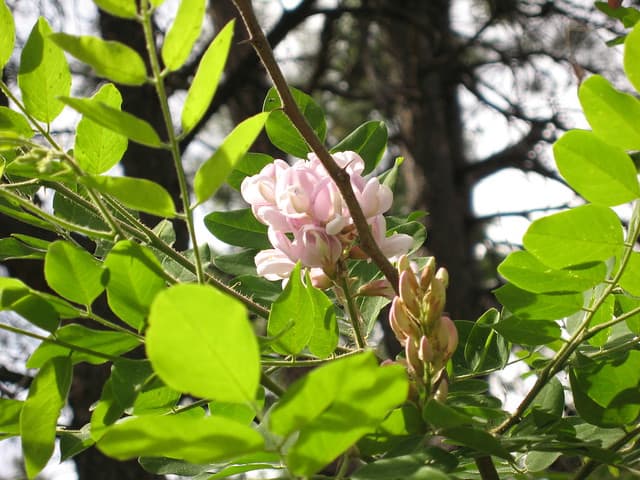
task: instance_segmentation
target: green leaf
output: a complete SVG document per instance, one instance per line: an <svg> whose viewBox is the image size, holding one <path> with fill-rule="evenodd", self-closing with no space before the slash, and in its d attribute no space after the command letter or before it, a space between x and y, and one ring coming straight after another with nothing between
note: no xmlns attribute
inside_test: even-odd
<svg viewBox="0 0 640 480"><path fill-rule="evenodd" d="M596 205L585 205L538 219L531 224L524 236L523 241L525 248L545 264L553 268L563 268L569 266L608 260L613 256L619 254L624 241L622 227L617 215L609 208Z"/></svg>
<svg viewBox="0 0 640 480"><path fill-rule="evenodd" d="M77 125L74 154L79 166L88 174L101 174L107 171L118 163L127 149L128 143L127 137L104 127L90 119L83 117ZM122 101L121 94L113 84L107 84L102 86L92 98L93 102L100 102L115 109L120 109Z"/></svg>
<svg viewBox="0 0 640 480"><path fill-rule="evenodd" d="M577 367L570 370L570 380L576 408L583 419L590 423L603 427L625 426L635 421L640 413L640 398L637 393L640 386L640 351L629 351L615 360L606 362L598 362L582 357L580 363Z"/></svg>
<svg viewBox="0 0 640 480"><path fill-rule="evenodd" d="M561 174L574 189L588 201L605 206L613 206L628 202L640 196L640 189L636 175L636 169L630 157L620 148L602 140L592 132L580 130L571 130L563 135L553 146L556 163Z"/></svg>
<svg viewBox="0 0 640 480"><path fill-rule="evenodd" d="M229 402L254 402L260 378L260 358L257 340L247 317L246 309L239 301L208 286L182 284L170 288L158 294L151 307L146 343L148 356L155 370L163 381L174 389L200 397Z"/></svg>
<svg viewBox="0 0 640 480"><path fill-rule="evenodd" d="M22 138L29 138L33 137L34 133L29 123L23 115L6 107L0 105L0 133L7 133L14 134ZM0 5L0 11L1 9L1 3Z"/></svg>
<svg viewBox="0 0 640 480"><path fill-rule="evenodd" d="M56 331L54 338L69 344L103 354L103 356L94 355L86 352L72 351L68 348L51 342L43 342L33 353L27 362L27 368L39 368L52 358L61 357L70 357L73 364L87 362L96 365L104 363L109 360L105 356L109 357L118 356L131 350L140 345L140 340L130 335L117 331L91 329L77 324L69 324Z"/></svg>
<svg viewBox="0 0 640 480"><path fill-rule="evenodd" d="M589 325L590 328L596 327L597 325L611 321L614 315L615 298L609 294L595 312ZM591 345L598 347L602 347L607 343L612 332L612 327L609 327L602 330L588 340Z"/></svg>
<svg viewBox="0 0 640 480"><path fill-rule="evenodd" d="M380 459L374 462L365 465L356 471L350 478L353 480L447 480L451 478L446 474L436 468L426 465L424 456L418 453L413 454Z"/></svg>
<svg viewBox="0 0 640 480"><path fill-rule="evenodd" d="M519 288L534 293L575 292L582 292L591 288L603 281L606 275L606 267L604 263L600 262L556 270L548 267L527 251L513 251L498 267L498 273Z"/></svg>
<svg viewBox="0 0 640 480"><path fill-rule="evenodd" d="M257 174L267 165L275 161L272 157L266 154L249 152L237 162L234 168L227 178L227 182L234 190L240 190L241 184L245 177Z"/></svg>
<svg viewBox="0 0 640 480"><path fill-rule="evenodd" d="M72 301L85 305L89 305L103 292L107 282L107 272L103 265L88 252L67 241L56 241L50 245L45 259L44 272L47 283L55 292Z"/></svg>
<svg viewBox="0 0 640 480"><path fill-rule="evenodd" d="M60 463L72 458L76 455L94 445L94 442L91 438L90 434L86 425L78 431L67 431L59 432L58 434L60 441Z"/></svg>
<svg viewBox="0 0 640 480"><path fill-rule="evenodd" d="M72 375L72 368L70 359L60 357L52 359L44 364L34 379L29 389L29 393L21 412L20 419L20 429L25 467L28 479L32 479L44 468L53 453L57 421L69 391Z"/></svg>
<svg viewBox="0 0 640 480"><path fill-rule="evenodd" d="M305 287L309 295L310 303L313 308L313 320L314 326L308 344L309 351L318 357L325 358L334 353L339 341L339 331L333 302L327 296L323 291L312 286L310 280L307 275L307 286Z"/></svg>
<svg viewBox="0 0 640 480"><path fill-rule="evenodd" d="M331 149L331 153L347 151L353 151L359 154L365 163L364 175L370 172L379 164L387 145L388 135L385 123L380 121L370 121L361 125L352 132Z"/></svg>
<svg viewBox="0 0 640 480"><path fill-rule="evenodd" d="M640 308L640 299L630 297L626 295L615 295L616 304L616 313L625 314ZM636 334L640 334L640 313L636 313L626 318L626 324L630 331Z"/></svg>
<svg viewBox="0 0 640 480"><path fill-rule="evenodd" d="M55 119L61 112L64 106L56 97L70 94L71 77L68 65L63 51L48 38L51 33L51 28L44 18L40 17L34 26L24 47L21 56L18 78L18 84L22 94L22 100L28 112L38 120L49 123Z"/></svg>
<svg viewBox="0 0 640 480"><path fill-rule="evenodd" d="M231 45L231 41L233 37L235 21L232 20L218 33L205 52L199 64L195 75L187 94L182 111L181 122L183 135L189 132L195 127L205 114L216 92L226 61Z"/></svg>
<svg viewBox="0 0 640 480"><path fill-rule="evenodd" d="M287 153L299 158L305 158L310 151L309 147L286 114L281 109L281 102L277 91L272 87L268 92L264 102L263 111L272 112L265 125L267 134L274 146ZM323 111L313 98L300 90L290 87L294 100L302 113L320 140L324 141L327 128Z"/></svg>
<svg viewBox="0 0 640 480"><path fill-rule="evenodd" d="M19 435L20 431L20 415L24 402L17 400L4 398L0 398L0 436L11 435Z"/></svg>
<svg viewBox="0 0 640 480"><path fill-rule="evenodd" d="M473 417L454 407L446 405L434 399L429 399L425 405L423 411L423 417L426 422L436 429L457 427L463 425L469 425L473 423Z"/></svg>
<svg viewBox="0 0 640 480"><path fill-rule="evenodd" d="M273 408L269 418L271 430L278 435L288 436L299 430L298 437L287 453L287 463L293 474L300 475L310 475L318 471L367 433L372 433L388 412L405 401L408 390L408 383L405 370L397 365L379 367L372 352L366 352L331 362L313 371L292 385Z"/></svg>
<svg viewBox="0 0 640 480"><path fill-rule="evenodd" d="M225 181L239 160L243 158L262 130L269 114L268 112L262 112L245 120L235 127L212 156L203 163L195 174L194 183L194 188L197 204L201 203L213 195L216 191Z"/></svg>
<svg viewBox="0 0 640 480"><path fill-rule="evenodd" d="M121 18L134 19L137 15L137 9L136 0L93 0L98 7L110 14Z"/></svg>
<svg viewBox="0 0 640 480"><path fill-rule="evenodd" d="M593 129L593 133L608 143L624 150L640 150L640 128L635 120L640 114L640 101L631 95L620 92L613 87L608 80L599 75L593 75L582 83L579 90L579 97L585 116ZM602 165L607 166L606 160L602 159Z"/></svg>
<svg viewBox="0 0 640 480"><path fill-rule="evenodd" d="M273 350L279 353L290 355L295 355L301 352L308 343L315 328L314 313L314 307L312 303L312 298L302 281L300 263L298 263L292 271L288 282L283 292L273 304L270 311L267 327L268 336L279 337L272 345Z"/></svg>
<svg viewBox="0 0 640 480"><path fill-rule="evenodd" d="M97 75L108 79L119 84L135 86L143 85L147 79L147 71L143 60L136 51L122 43L115 41L106 41L100 38L91 36L75 36L62 33L55 33L49 37L60 47L79 60L89 65L96 71Z"/></svg>
<svg viewBox="0 0 640 480"><path fill-rule="evenodd" d="M255 257L258 251L254 249L247 249L231 254L218 256L213 259L214 266L227 274L234 275L256 275Z"/></svg>
<svg viewBox="0 0 640 480"><path fill-rule="evenodd" d="M501 316L501 320L497 323L493 325L494 329L510 342L522 345L540 346L552 342L561 338L562 334L560 327L555 321L549 320L530 319L529 317L521 318L506 311Z"/></svg>
<svg viewBox="0 0 640 480"><path fill-rule="evenodd" d="M257 221L249 208L238 210L213 212L204 217L204 222L208 230L220 240L231 245L239 246L247 248L264 249L272 248L266 236L267 230L267 226Z"/></svg>
<svg viewBox="0 0 640 480"><path fill-rule="evenodd" d="M476 451L506 459L507 460L513 460L508 451L501 445L498 439L487 432L470 426L460 426L458 427L450 428L440 432L446 439L447 443L466 446Z"/></svg>
<svg viewBox="0 0 640 480"><path fill-rule="evenodd" d="M96 123L112 131L120 134L136 142L150 147L159 148L164 146L158 135L149 123L126 112L121 111L97 100L91 99L73 98L62 96L60 100Z"/></svg>
<svg viewBox="0 0 640 480"><path fill-rule="evenodd" d="M632 31L627 36L625 41L624 56L624 70L629 80L636 90L640 92L640 65L637 60L640 56L640 25L636 24Z"/></svg>
<svg viewBox="0 0 640 480"><path fill-rule="evenodd" d="M11 11L6 4L4 0L0 1L0 70L2 70L10 58L13 50L15 39L15 25Z"/></svg>
<svg viewBox="0 0 640 480"><path fill-rule="evenodd" d="M38 292L32 291L24 284L20 280L9 278L3 278L0 282L0 309L13 311L20 315L30 322L39 327L51 332L57 329L59 322L59 316L54 307L44 298Z"/></svg>
<svg viewBox="0 0 640 480"><path fill-rule="evenodd" d="M640 296L640 253L633 251L630 255L628 262L619 281L619 285L626 291L635 296Z"/></svg>
<svg viewBox="0 0 640 480"><path fill-rule="evenodd" d="M98 448L107 455L118 460L132 459L140 456L169 457L195 463L214 462L261 450L264 443L262 436L258 432L247 426L222 417L212 417L198 418L182 415L157 416L151 415L128 419L109 428L97 443Z"/></svg>
<svg viewBox="0 0 640 480"><path fill-rule="evenodd" d="M204 17L206 5L206 0L181 0L175 19L167 33L163 43L161 53L164 63L168 70L175 71L183 65L192 51L195 42L200 34Z"/></svg>
<svg viewBox="0 0 640 480"><path fill-rule="evenodd" d="M104 260L104 264L109 270L109 280L107 286L107 299L110 307L125 323L139 330L143 328L151 304L157 293L166 287L162 274L163 270L153 253L147 248L132 241L127 240L118 242L111 250Z"/></svg>
<svg viewBox="0 0 640 480"><path fill-rule="evenodd" d="M159 216L172 218L176 215L175 206L172 197L166 189L157 183L147 179L130 177L92 176L84 176L79 178L80 182L84 185L95 189L102 193L111 195L121 202L125 206L132 209Z"/></svg>
<svg viewBox="0 0 640 480"><path fill-rule="evenodd" d="M464 349L464 355L467 362L471 367L472 371L481 371L486 369L503 368L508 360L509 352L507 341L494 331L493 326L498 320L499 316L499 312L494 309L489 309L476 321L466 341Z"/></svg>
<svg viewBox="0 0 640 480"><path fill-rule="evenodd" d="M522 290L511 284L506 284L493 292L500 303L512 313L523 320L556 320L570 315L580 310L583 305L583 298L581 294L577 293L563 294L565 293L536 294Z"/></svg>

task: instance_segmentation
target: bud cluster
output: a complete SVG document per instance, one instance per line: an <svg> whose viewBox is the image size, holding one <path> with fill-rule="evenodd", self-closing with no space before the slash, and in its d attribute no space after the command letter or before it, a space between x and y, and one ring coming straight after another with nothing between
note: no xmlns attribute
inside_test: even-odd
<svg viewBox="0 0 640 480"><path fill-rule="evenodd" d="M453 321L443 313L446 300L446 290L448 283L448 274L445 268L436 269L435 259L431 256L422 270L418 275L413 270L406 256L402 256L398 262L400 294L393 299L389 318L391 327L400 343L404 347L407 367L409 372L418 382L431 391L440 388L440 394L447 384L438 383L440 374L453 354L458 344L458 334Z"/></svg>
<svg viewBox="0 0 640 480"><path fill-rule="evenodd" d="M357 234L352 218L337 186L315 154L308 154L308 160L300 160L291 165L280 159L266 166L256 175L245 178L241 186L241 194L250 205L256 218L268 227L268 238L274 248L262 251L256 256L256 265L259 274L270 280L287 279L297 261L311 270L312 279L327 275L331 277L338 262L342 256L360 253L355 245ZM394 257L407 253L413 241L410 236L401 233L386 237L386 222L383 215L392 205L393 193L375 177L367 179L362 176L365 167L363 159L354 151L333 153L333 159L349 176L352 187L378 245L386 257Z"/></svg>

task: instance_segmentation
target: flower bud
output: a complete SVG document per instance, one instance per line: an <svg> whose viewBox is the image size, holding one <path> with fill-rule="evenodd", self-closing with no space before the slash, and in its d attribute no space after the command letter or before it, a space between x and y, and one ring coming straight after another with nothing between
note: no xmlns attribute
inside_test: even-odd
<svg viewBox="0 0 640 480"><path fill-rule="evenodd" d="M424 372L424 366L422 361L419 357L418 352L418 348L414 340L410 338L405 345L405 353L410 373L414 373L415 377L422 377Z"/></svg>
<svg viewBox="0 0 640 480"><path fill-rule="evenodd" d="M445 348L443 353L445 361L451 358L457 347L458 343L458 333L454 323L448 316L443 316L440 321L439 335L439 339L441 343Z"/></svg>
<svg viewBox="0 0 640 480"><path fill-rule="evenodd" d="M423 290L427 290L434 276L435 269L436 265L435 257L429 257L426 264L422 270L420 277L420 286Z"/></svg>
<svg viewBox="0 0 640 480"><path fill-rule="evenodd" d="M430 363L434 360L434 354L433 349L429 341L426 336L422 336L420 339L418 354L419 357L423 362Z"/></svg>
<svg viewBox="0 0 640 480"><path fill-rule="evenodd" d="M385 278L383 279L374 280L363 285L357 290L357 295L364 296L382 296L387 298L391 300L395 297L395 293L391 285L388 280Z"/></svg>
<svg viewBox="0 0 640 480"><path fill-rule="evenodd" d="M420 314L419 298L420 294L419 287L415 275L411 270L407 271L405 270L400 274L399 285L400 297L409 310L418 318Z"/></svg>

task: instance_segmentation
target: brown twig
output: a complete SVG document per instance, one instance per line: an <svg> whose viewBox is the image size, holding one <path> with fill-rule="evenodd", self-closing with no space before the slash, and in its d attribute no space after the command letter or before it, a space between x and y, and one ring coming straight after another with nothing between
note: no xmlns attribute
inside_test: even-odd
<svg viewBox="0 0 640 480"><path fill-rule="evenodd" d="M258 22L250 0L233 0L242 18L249 35L249 40L269 75L280 97L282 109L319 159L337 186L349 210L359 235L361 248L369 255L392 285L394 289L398 294L398 276L397 271L381 251L373 237L368 224L354 193L348 173L338 166L327 149L317 136L299 109L290 91L286 80L276 60L272 50Z"/></svg>

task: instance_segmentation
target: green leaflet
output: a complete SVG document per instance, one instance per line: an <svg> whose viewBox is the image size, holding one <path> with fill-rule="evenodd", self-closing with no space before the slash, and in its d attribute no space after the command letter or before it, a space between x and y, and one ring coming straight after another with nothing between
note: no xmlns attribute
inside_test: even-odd
<svg viewBox="0 0 640 480"><path fill-rule="evenodd" d="M285 113L281 109L281 102L277 91L272 87L268 92L264 102L263 111L272 112L265 125L268 137L275 146L285 152L299 158L305 158L310 151L310 148ZM313 98L299 90L290 86L290 90L296 104L309 123L320 140L324 141L327 129L326 122L323 111Z"/></svg>
<svg viewBox="0 0 640 480"><path fill-rule="evenodd" d="M118 163L127 149L128 143L127 137L102 126L89 118L83 117L77 126L74 150L75 157L79 165L88 174L101 174L106 172ZM121 95L117 88L110 83L102 86L92 99L115 109L120 109L122 101Z"/></svg>
<svg viewBox="0 0 640 480"><path fill-rule="evenodd" d="M52 122L61 112L65 105L56 97L69 95L71 83L71 77L68 65L63 52L53 41L48 38L51 33L51 28L45 19L41 16L34 26L22 51L18 76L18 84L22 93L22 100L29 113L38 120L48 123Z"/></svg>
<svg viewBox="0 0 640 480"><path fill-rule="evenodd" d="M359 154L365 162L364 174L371 172L379 163L387 146L388 134L387 128L384 122L380 121L369 121L359 126L352 132L331 149L331 153L346 151L353 151Z"/></svg>
<svg viewBox="0 0 640 480"><path fill-rule="evenodd" d="M203 117L213 98L217 89L231 45L235 22L232 20L218 33L202 57L194 78L188 91L183 108L181 122L183 134L190 132Z"/></svg>
<svg viewBox="0 0 640 480"><path fill-rule="evenodd" d="M269 419L271 430L279 435L286 436L299 432L287 455L287 463L291 471L297 475L310 475L318 471L367 433L372 433L389 411L404 402L409 389L405 370L400 365L379 367L372 352L367 352L331 362L313 371L290 387L271 411Z"/></svg>
<svg viewBox="0 0 640 480"><path fill-rule="evenodd" d="M181 0L175 19L164 40L161 52L162 58L166 67L171 71L176 70L182 66L191 53L194 44L200 34L204 17L206 4L206 0Z"/></svg>
<svg viewBox="0 0 640 480"><path fill-rule="evenodd" d="M70 358L58 357L52 359L44 364L32 382L27 399L24 403L20 416L20 429L25 468L29 479L33 479L45 466L53 453L56 431L57 420L65 403L71 383L72 370Z"/></svg>
<svg viewBox="0 0 640 480"><path fill-rule="evenodd" d="M253 404L260 379L260 359L257 339L248 320L245 307L237 300L208 286L183 284L174 286L158 294L153 302L149 316L149 325L146 336L147 354L155 371L166 384L175 389L199 397L228 402Z"/></svg>
<svg viewBox="0 0 640 480"><path fill-rule="evenodd" d="M90 305L105 288L107 281L107 272L103 265L88 252L67 241L57 241L49 245L45 260L44 271L47 282L54 291L71 301L85 305Z"/></svg>
<svg viewBox="0 0 640 480"><path fill-rule="evenodd" d="M585 205L535 220L524 235L523 242L525 248L542 262L552 268L561 268L593 262L604 261L620 253L624 241L622 227L617 215L609 208L597 205Z"/></svg>
<svg viewBox="0 0 640 480"><path fill-rule="evenodd" d="M619 147L614 146L602 140L591 131L571 130L563 135L554 145L553 149L556 163L560 172L570 185L587 200L595 204L607 206L613 206L628 202L640 197L640 189L636 175L636 169L630 157Z"/></svg>
<svg viewBox="0 0 640 480"><path fill-rule="evenodd" d="M159 184L150 180L142 178L126 177L96 176L84 176L79 178L80 183L84 185L95 189L102 193L108 194L113 196L125 206L132 209L159 216L172 218L176 215L175 206L172 198L166 189Z"/></svg>
<svg viewBox="0 0 640 480"><path fill-rule="evenodd" d="M91 66L98 75L120 84L137 86L145 83L147 79L146 67L140 55L133 49L119 42L113 41L106 41L100 38L91 36L74 36L62 33L56 33L49 36L57 45L81 61Z"/></svg>
<svg viewBox="0 0 640 480"><path fill-rule="evenodd" d="M262 112L245 120L235 127L212 156L207 159L200 167L196 173L194 180L194 187L197 203L201 203L213 195L218 188L222 185L239 161L244 157L255 140L260 133L269 115L269 112Z"/></svg>
<svg viewBox="0 0 640 480"><path fill-rule="evenodd" d="M10 10L4 0L0 1L0 72L8 61L12 53L15 40L15 24Z"/></svg>
<svg viewBox="0 0 640 480"><path fill-rule="evenodd" d="M115 16L131 19L135 18L137 14L137 9L136 0L93 0L96 5L103 10Z"/></svg>
<svg viewBox="0 0 640 480"><path fill-rule="evenodd" d="M158 292L166 287L161 265L151 250L132 241L127 240L118 242L111 250L104 260L104 264L109 270L109 280L107 286L107 298L110 308L126 323L136 329L142 330L152 302Z"/></svg>

